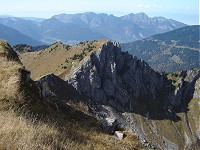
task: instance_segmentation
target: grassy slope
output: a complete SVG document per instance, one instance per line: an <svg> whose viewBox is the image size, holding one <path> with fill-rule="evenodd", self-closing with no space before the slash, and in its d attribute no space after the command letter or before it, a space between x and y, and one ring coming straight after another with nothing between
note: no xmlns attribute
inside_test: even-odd
<svg viewBox="0 0 200 150"><path fill-rule="evenodd" d="M70 104L66 104L61 108L54 103L52 99L41 99L32 80L24 84L21 77L22 76L21 71L23 67L20 62L13 59L7 59L15 56L9 56L11 50L8 44L5 42L0 41L0 60L1 64L0 71L0 138L0 149L76 149L132 149L134 146L138 149L142 149L137 142L137 141L130 133L126 133L127 137L121 141L115 137L104 132L100 127L96 119L80 111L75 109L79 104L79 107L85 107L82 102L73 103L73 108Z"/></svg>
<svg viewBox="0 0 200 150"><path fill-rule="evenodd" d="M95 120L90 117L86 117L86 115L82 114L82 118L76 116L77 111L72 110L68 111L70 113L66 115L60 113L56 118L47 116L47 118L38 120L36 116L29 117L29 116L15 114L17 113L12 110L4 111L0 110L0 149L62 149L122 149L130 149L134 147L140 149L136 140L132 135L127 133L128 136L123 140L120 140L113 136L107 134L102 131Z"/></svg>

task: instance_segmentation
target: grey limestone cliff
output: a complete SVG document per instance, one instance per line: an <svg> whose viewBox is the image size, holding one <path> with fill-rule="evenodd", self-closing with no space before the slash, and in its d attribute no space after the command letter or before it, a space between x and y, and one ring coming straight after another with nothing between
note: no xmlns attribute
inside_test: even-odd
<svg viewBox="0 0 200 150"><path fill-rule="evenodd" d="M136 101L140 101L141 103L144 101L149 103L149 105L155 103L159 103L161 106L161 101L158 100L160 92L164 86L165 77L157 73L149 67L147 63L132 56L125 52L122 52L119 43L113 42L106 43L99 49L92 54L89 59L86 60L79 69L74 72L72 76L68 79L68 83L72 85L81 93L86 95L94 100L103 104L109 105L116 109L120 111L134 111L134 107L137 107Z"/></svg>

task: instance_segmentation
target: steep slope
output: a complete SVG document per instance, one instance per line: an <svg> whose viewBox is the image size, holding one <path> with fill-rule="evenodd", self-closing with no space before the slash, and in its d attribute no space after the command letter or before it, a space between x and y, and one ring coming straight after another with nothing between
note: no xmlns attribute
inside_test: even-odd
<svg viewBox="0 0 200 150"><path fill-rule="evenodd" d="M117 130L129 130L138 138L143 145L149 148L170 149L199 149L199 113L198 104L200 100L199 95L199 84L200 70L183 71L179 73L166 76L165 75L161 75L149 67L147 63L132 56L127 53L121 51L119 43L113 42L105 42L98 42L99 48L92 50L92 53L87 53L85 57L79 61L74 61L75 65L65 72L63 69L58 75L65 80L58 83L51 79L42 81L46 88L44 88L44 94L47 90L47 96L57 96L63 99L64 95L60 94L58 89L65 89L66 82L73 86L82 96L87 97L85 101L89 107L90 112L101 122L103 129L113 134ZM49 61L52 60L53 56L49 59L46 57L37 56L37 60L39 57L48 59L48 63L53 64ZM38 64L32 69L33 73L35 69L43 68ZM44 73L53 73L57 74L57 72L52 70L48 70ZM36 61L29 59L31 64L36 64ZM55 75L50 75L42 77L45 78L49 76L49 79ZM80 47L85 43L80 44L76 46ZM72 54L77 57L77 52ZM57 48L57 51L62 51L61 49ZM28 62L24 65L28 67Z"/></svg>
<svg viewBox="0 0 200 150"><path fill-rule="evenodd" d="M84 98L80 96L75 89L66 82L63 84L66 95L63 97L55 92L59 96L48 96L48 91L45 85L45 81L55 82L57 87L63 81L54 75L47 76L36 82L30 79L30 72L26 71L22 65L17 55L6 41L0 41L0 60L1 64L0 69L0 140L0 149L24 149L22 150L31 149L95 149L117 149L131 149L134 147L137 149L142 149L134 136L127 132L127 136L124 140L120 140L115 137L104 132L100 127L96 119L89 115L87 108L83 101ZM63 100L59 99L60 96Z"/></svg>
<svg viewBox="0 0 200 150"><path fill-rule="evenodd" d="M191 69L197 67L199 67L199 54L200 50L199 45L199 28L200 26L196 25L198 26L189 26L185 27L165 33L156 35L146 39L137 41L132 43L126 43L122 44L122 49L144 60L149 63L152 68L158 71L173 72L171 71L182 70L186 70Z"/></svg>
<svg viewBox="0 0 200 150"><path fill-rule="evenodd" d="M18 31L14 29L1 24L0 25L0 38L3 39L4 39L10 42L11 45L15 45L25 43L23 44L28 44L33 46L42 45L42 42L40 42L29 37L25 35L24 35Z"/></svg>

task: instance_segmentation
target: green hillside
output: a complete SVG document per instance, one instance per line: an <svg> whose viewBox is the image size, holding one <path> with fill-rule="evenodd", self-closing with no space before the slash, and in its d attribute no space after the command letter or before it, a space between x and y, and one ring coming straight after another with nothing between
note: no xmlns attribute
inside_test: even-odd
<svg viewBox="0 0 200 150"><path fill-rule="evenodd" d="M137 41L135 42L122 44L122 50L127 51L131 54L143 59L144 60L149 63L151 67L155 70L159 71L172 72L178 70L186 70L194 68L199 67L199 54L200 50L199 43L200 45L199 36L199 28L200 26L196 25L198 26L189 26L185 27L165 33L156 35L146 39Z"/></svg>

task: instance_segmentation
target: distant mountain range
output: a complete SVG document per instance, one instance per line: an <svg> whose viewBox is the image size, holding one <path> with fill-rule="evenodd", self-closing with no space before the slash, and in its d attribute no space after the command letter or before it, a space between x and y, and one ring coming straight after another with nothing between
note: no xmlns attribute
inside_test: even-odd
<svg viewBox="0 0 200 150"><path fill-rule="evenodd" d="M175 30L166 33L155 35L151 37L133 42L129 43L121 44L123 51L127 51L131 54L143 59L144 60L149 63L151 67L155 70L160 71L172 72L181 69L186 70L194 68L200 66L199 63L200 49L199 32L200 26L198 25L194 25L196 26L188 26Z"/></svg>
<svg viewBox="0 0 200 150"><path fill-rule="evenodd" d="M0 39L4 39L10 41L10 44L13 45L22 44L20 43L24 44L23 43L35 46L38 45L42 45L42 42L40 42L29 37L25 35L14 29L1 24L0 25Z"/></svg>
<svg viewBox="0 0 200 150"><path fill-rule="evenodd" d="M143 13L126 15L121 17L117 17L113 15L103 14L104 13L98 14L90 12L89 13L69 14L62 14L54 16L49 19L37 18L25 17L27 18L20 18L9 16L0 16L0 24L10 27L33 39L41 41L49 44L58 41L66 42L71 44L83 41L106 38L112 40L123 42L130 42L145 38L155 34L161 33L173 30L187 25L185 24L171 19L167 19L162 17L155 17L151 18ZM13 41L8 41L11 43Z"/></svg>

